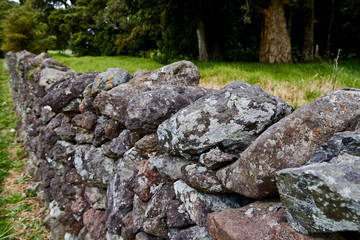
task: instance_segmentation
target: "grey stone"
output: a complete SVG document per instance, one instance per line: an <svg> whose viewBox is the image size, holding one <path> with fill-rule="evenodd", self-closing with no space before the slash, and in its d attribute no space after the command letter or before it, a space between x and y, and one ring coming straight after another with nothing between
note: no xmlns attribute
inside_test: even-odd
<svg viewBox="0 0 360 240"><path fill-rule="evenodd" d="M329 161L334 157L339 155L344 152L356 156L360 156L360 133L357 131L348 131L336 133L331 137L329 141L323 144L311 157L307 164L317 163Z"/></svg>
<svg viewBox="0 0 360 240"><path fill-rule="evenodd" d="M125 130L121 132L119 136L113 139L110 144L109 150L113 156L117 157L121 157L129 150L133 147L133 144L131 132L129 130Z"/></svg>
<svg viewBox="0 0 360 240"><path fill-rule="evenodd" d="M182 167L190 163L190 161L182 157L169 155L167 154L161 154L163 155L150 157L150 164L157 169L160 174L163 178L168 179L172 181L176 181L182 178L183 174L181 170Z"/></svg>
<svg viewBox="0 0 360 240"><path fill-rule="evenodd" d="M199 226L206 226L206 218L208 214L212 212L224 210L228 208L237 208L241 206L236 199L231 196L221 195L213 195L201 193L187 185L186 183L181 180L174 183L175 192L178 198L184 203L187 210L189 214L191 219Z"/></svg>
<svg viewBox="0 0 360 240"><path fill-rule="evenodd" d="M78 237L75 235L68 233L67 232L64 236L64 240L78 240Z"/></svg>
<svg viewBox="0 0 360 240"><path fill-rule="evenodd" d="M163 148L172 154L180 154L187 158L191 155L199 155L216 146L240 152L244 150L264 131L271 125L292 112L292 107L280 99L265 92L259 86L251 86L243 82L234 82L218 91L217 93L205 96L189 106L182 109L160 125L157 131L159 137L159 141Z"/></svg>
<svg viewBox="0 0 360 240"><path fill-rule="evenodd" d="M187 211L185 205L178 200L172 200L167 203L166 216L167 226L170 228L182 228L190 226L195 224L190 218L190 216Z"/></svg>
<svg viewBox="0 0 360 240"><path fill-rule="evenodd" d="M189 86L198 86L200 78L200 74L197 68L194 64L189 61L179 61L168 65L161 68L150 71L137 71L130 83L136 85L145 82L149 82L157 86L168 84L168 85Z"/></svg>
<svg viewBox="0 0 360 240"><path fill-rule="evenodd" d="M72 120L72 124L76 126L81 127L88 130L92 130L96 127L95 126L97 119L97 115L91 112L84 112L86 113L76 115Z"/></svg>
<svg viewBox="0 0 360 240"><path fill-rule="evenodd" d="M61 139L68 142L73 142L75 139L76 132L74 128L72 128L70 124L62 124L62 125L56 128L55 131L56 133L60 138Z"/></svg>
<svg viewBox="0 0 360 240"><path fill-rule="evenodd" d="M132 78L132 75L127 71L121 68L108 68L105 72L98 74L94 80L92 87L92 94L96 94L103 90L104 91L105 91L109 90L114 87L127 82Z"/></svg>
<svg viewBox="0 0 360 240"><path fill-rule="evenodd" d="M82 128L76 127L74 127L76 130L75 140L77 144L92 144L94 135L93 132Z"/></svg>
<svg viewBox="0 0 360 240"><path fill-rule="evenodd" d="M318 163L296 168L285 169L280 171L276 174L277 185L280 193L282 204L286 211L290 225L295 229L305 234L311 233L349 231L360 231L360 157L346 154L342 154L334 158L328 163Z"/></svg>
<svg viewBox="0 0 360 240"><path fill-rule="evenodd" d="M147 207L148 202L145 202L140 199L137 195L134 195L133 206L133 214L134 232L139 232L142 228L143 230L143 224L146 218L145 214Z"/></svg>
<svg viewBox="0 0 360 240"><path fill-rule="evenodd" d="M206 227L195 226L190 228L178 231L176 235L175 236L170 239L172 240L212 240L211 236L210 236L208 231L206 228Z"/></svg>
<svg viewBox="0 0 360 240"><path fill-rule="evenodd" d="M90 205L91 207L97 210L104 210L106 207L106 190L102 188L86 186L84 190L84 196L87 201Z"/></svg>
<svg viewBox="0 0 360 240"><path fill-rule="evenodd" d="M156 132L158 125L170 117L179 110L190 104L211 91L209 91L200 87L176 86L163 86L153 90L141 93L137 95L128 102L127 113L125 125L129 130L138 132L143 135Z"/></svg>
<svg viewBox="0 0 360 240"><path fill-rule="evenodd" d="M102 187L106 187L109 183L110 177L112 176L114 169L114 161L111 159L106 157L101 153L101 149L88 145L79 145L75 150L75 156L74 161L75 167L78 173L82 178L83 180L92 185Z"/></svg>
<svg viewBox="0 0 360 240"><path fill-rule="evenodd" d="M79 98L76 98L74 99L68 103L65 107L62 108L62 111L65 113L80 113L79 107L81 102L83 101Z"/></svg>
<svg viewBox="0 0 360 240"><path fill-rule="evenodd" d="M52 85L52 84L62 80L67 79L73 78L76 74L73 70L63 71L59 70L55 68L51 68L49 67L43 68L43 65L46 60L43 63L41 68L39 84L41 86L48 90ZM50 59L53 61L55 60Z"/></svg>
<svg viewBox="0 0 360 240"><path fill-rule="evenodd" d="M218 171L217 175L225 187L231 190L246 196L259 199L278 194L275 182L275 175L276 171L287 168L298 167L307 163L312 155L321 145L329 140L333 134L337 132L350 131L355 129L360 117L360 91L353 91L336 90L331 91L309 104L297 110L292 114L273 125L257 138L255 142L245 151L241 155L240 159L234 163Z"/></svg>
<svg viewBox="0 0 360 240"><path fill-rule="evenodd" d="M31 197L33 197L37 195L40 190L41 192L41 182L35 182L28 186L25 190L26 196Z"/></svg>
<svg viewBox="0 0 360 240"><path fill-rule="evenodd" d="M91 208L84 213L83 220L84 225L89 233L91 237L97 240L106 240L105 216L105 212L103 211L96 210Z"/></svg>
<svg viewBox="0 0 360 240"><path fill-rule="evenodd" d="M106 222L106 226L109 233L114 234L121 235L121 231L122 221L123 217L131 211L133 207L133 203L134 193L130 191L125 187L126 183L127 177L132 174L132 170L126 168L126 163L121 158L116 164L116 168L108 186L107 195L107 202L106 207L107 211Z"/></svg>
<svg viewBox="0 0 360 240"><path fill-rule="evenodd" d="M208 168L208 169L215 170L230 164L231 163L235 161L239 158L239 154L234 154L226 153L222 151L218 148L213 148L215 149L212 149L208 152L201 154L199 160L200 163Z"/></svg>
<svg viewBox="0 0 360 240"><path fill-rule="evenodd" d="M215 194L224 193L228 192L228 190L224 189L220 181L217 179L215 171L209 170L205 167L195 163L190 163L190 164L183 166L182 166L181 170L183 174L182 178L181 179L190 186L201 192L207 193L211 193Z"/></svg>
<svg viewBox="0 0 360 240"><path fill-rule="evenodd" d="M153 218L147 218L144 222L143 227L144 225L144 230L145 232L161 238L164 239L168 239L168 231L165 218L165 212L164 214L157 216Z"/></svg>

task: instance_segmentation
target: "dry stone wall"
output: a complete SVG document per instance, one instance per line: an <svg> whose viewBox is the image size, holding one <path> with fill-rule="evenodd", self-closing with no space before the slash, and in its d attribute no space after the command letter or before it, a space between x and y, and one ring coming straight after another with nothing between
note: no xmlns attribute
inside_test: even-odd
<svg viewBox="0 0 360 240"><path fill-rule="evenodd" d="M360 90L350 89L331 91L310 104L296 111L282 100L263 91L260 87L241 82L234 82L219 90L206 89L198 86L200 75L195 65L187 61L180 61L152 71L138 71L133 76L122 68L111 68L102 73L95 72L77 73L43 54L37 55L24 51L7 55L5 62L10 74L15 106L20 118L17 128L17 136L26 146L29 160L26 164L26 173L42 183L38 195L44 204L44 222L51 232L51 239L81 240L102 239L110 240L191 239L222 239L354 239L359 237L360 225L360 133L358 125L360 118Z"/></svg>

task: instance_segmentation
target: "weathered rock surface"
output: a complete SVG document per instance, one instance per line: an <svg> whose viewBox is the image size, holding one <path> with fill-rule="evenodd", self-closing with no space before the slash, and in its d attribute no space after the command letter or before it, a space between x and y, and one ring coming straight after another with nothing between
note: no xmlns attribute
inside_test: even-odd
<svg viewBox="0 0 360 240"><path fill-rule="evenodd" d="M211 91L205 89L200 87L178 86L163 86L153 90L141 93L137 95L129 101L127 109L126 123L125 124L127 128L132 131L136 131L142 134L147 134L156 132L158 125L178 111Z"/></svg>
<svg viewBox="0 0 360 240"><path fill-rule="evenodd" d="M109 147L109 150L113 156L117 157L121 157L129 150L133 147L133 144L131 132L129 130L125 130L121 132L120 135L112 140Z"/></svg>
<svg viewBox="0 0 360 240"><path fill-rule="evenodd" d="M287 213L290 225L296 230L306 234L310 233L325 232L352 231L360 231L360 157L344 154L332 159L329 163L319 163L301 167L281 170L276 175L278 187L283 205Z"/></svg>
<svg viewBox="0 0 360 240"><path fill-rule="evenodd" d="M132 78L132 75L126 70L119 68L108 68L105 72L98 74L95 78L93 82L92 89L92 94L94 94L98 93L102 90L106 91L114 87L127 82Z"/></svg>
<svg viewBox="0 0 360 240"><path fill-rule="evenodd" d="M160 125L157 131L160 143L164 149L173 154L180 154L187 158L191 156L188 154L198 155L214 147L219 146L230 149L240 151L244 150L268 127L287 115L292 111L293 108L280 99L265 92L258 86L251 86L243 82L233 82L216 93L209 95L200 99L193 104L181 110Z"/></svg>
<svg viewBox="0 0 360 240"><path fill-rule="evenodd" d="M76 115L72 120L72 123L76 126L81 127L88 130L91 130L95 128L96 121L97 119L97 115L91 112L84 112L86 113Z"/></svg>
<svg viewBox="0 0 360 240"><path fill-rule="evenodd" d="M187 165L191 162L181 157L169 155L168 154L164 154L159 156L150 157L150 162L151 166L155 167L163 178L168 179L172 181L176 181L182 178L183 174L181 170L183 166Z"/></svg>
<svg viewBox="0 0 360 240"><path fill-rule="evenodd" d="M215 149L212 149L208 152L201 154L199 160L200 163L208 168L208 169L215 170L225 166L233 162L239 158L239 154L234 154L226 153L222 151L218 148L213 148Z"/></svg>
<svg viewBox="0 0 360 240"><path fill-rule="evenodd" d="M178 231L176 234L171 240L212 240L211 236L209 234L208 230L204 227L195 226L184 230L182 230Z"/></svg>
<svg viewBox="0 0 360 240"><path fill-rule="evenodd" d="M219 212L215 212L208 215L207 222L207 227L211 236L215 240L252 240L265 239L263 240L280 239L292 240L299 239L305 240L316 239L318 240L323 239L340 239L338 238L331 238L331 236L317 237L307 236L297 232L288 225L285 214L283 209L279 208L280 206L279 202L255 202L247 206L237 209L229 209Z"/></svg>
<svg viewBox="0 0 360 240"><path fill-rule="evenodd" d="M166 216L167 226L170 228L182 228L190 226L196 224L190 219L190 215L188 213L184 204L178 200L172 200L167 203Z"/></svg>
<svg viewBox="0 0 360 240"><path fill-rule="evenodd" d="M97 210L90 208L92 209L90 209L84 213L84 217L83 221L85 226L91 237L97 240L106 240L106 236L105 219L105 213L106 212Z"/></svg>
<svg viewBox="0 0 360 240"><path fill-rule="evenodd" d="M199 226L206 226L206 218L208 214L212 212L219 211L229 208L236 208L240 207L240 205L235 197L222 195L213 195L201 193L194 189L189 186L181 180L174 183L175 192L177 196L184 204L189 214L191 219Z"/></svg>
<svg viewBox="0 0 360 240"><path fill-rule="evenodd" d="M215 171L209 170L205 167L195 163L191 163L182 167L181 170L183 174L182 179L185 183L201 192L208 193L212 193L217 194L221 193L225 193L227 192L226 188L225 190L218 179L217 179Z"/></svg>
<svg viewBox="0 0 360 240"><path fill-rule="evenodd" d="M108 158L101 154L101 149L88 145L79 145L75 151L75 156L74 161L75 167L78 173L82 178L82 179L95 186L106 187L109 183L110 178L113 173L114 163L113 159Z"/></svg>
<svg viewBox="0 0 360 240"><path fill-rule="evenodd" d="M84 196L87 201L90 205L91 207L97 210L105 210L106 206L106 190L101 188L95 187L86 186L84 190Z"/></svg>
<svg viewBox="0 0 360 240"><path fill-rule="evenodd" d="M307 164L317 163L324 162L328 161L344 152L353 155L360 156L360 135L359 131L348 131L336 133L331 137L329 141L323 144L311 157Z"/></svg>
<svg viewBox="0 0 360 240"><path fill-rule="evenodd" d="M328 141L334 133L349 130L354 130L360 118L360 91L354 91L336 90L328 93L322 96L315 101L302 108L298 109L294 113L268 128L247 150L243 152L239 160L217 172L218 177L226 188L246 196L258 199L278 194L275 182L275 172L282 169L301 166L305 164L316 150L324 143Z"/></svg>

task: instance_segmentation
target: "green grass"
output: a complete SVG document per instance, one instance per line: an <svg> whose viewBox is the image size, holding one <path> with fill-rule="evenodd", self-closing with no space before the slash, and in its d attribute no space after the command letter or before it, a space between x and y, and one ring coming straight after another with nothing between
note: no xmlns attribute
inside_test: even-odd
<svg viewBox="0 0 360 240"><path fill-rule="evenodd" d="M26 200L22 193L16 193L9 196L5 197L3 187L4 181L8 175L9 170L20 171L24 163L22 160L24 154L24 150L19 145L14 142L15 134L14 129L18 120L13 110L12 97L9 90L10 86L9 78L7 70L3 66L3 59L0 59L0 142L0 240L5 240L10 239L14 236L18 237L18 239L29 239L40 240L40 235L44 232L41 228L42 225L40 221L34 221L30 223L28 219L21 219L21 222L14 224L14 222L19 221L19 215L24 212L32 211L33 207L28 203L22 201ZM21 183L27 180L25 176L16 180L17 183ZM25 227L27 231L23 231L19 234L19 229L23 229ZM14 149L16 150L16 154L10 154L10 148L14 153Z"/></svg>
<svg viewBox="0 0 360 240"><path fill-rule="evenodd" d="M244 81L254 85L259 85L266 91L281 98L296 108L297 108L309 103L328 91L333 89L334 83L333 84L334 75L333 62L309 63L285 64L278 64L238 62L207 62L193 61L198 68L202 77L200 81L200 86L218 89L233 81ZM146 59L137 57L123 56L107 57L103 56L99 57L72 57L61 54L53 54L49 56L69 67L77 72L98 71L102 72L111 67L118 67L123 68L133 73L137 70L151 70L164 66L151 59ZM335 88L349 87L360 88L360 61L339 61L339 69L344 68L338 75Z"/></svg>

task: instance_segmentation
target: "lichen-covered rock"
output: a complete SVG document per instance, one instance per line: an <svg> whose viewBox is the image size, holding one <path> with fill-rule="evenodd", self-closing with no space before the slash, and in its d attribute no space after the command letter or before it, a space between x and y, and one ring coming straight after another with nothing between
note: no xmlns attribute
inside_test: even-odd
<svg viewBox="0 0 360 240"><path fill-rule="evenodd" d="M106 209L107 213L106 218L106 226L110 234L114 234L121 235L122 218L131 211L133 207L133 203L134 193L130 191L125 187L126 181L131 175L130 171L125 168L125 162L121 159L116 163L116 167L114 173L110 180L107 192L107 200Z"/></svg>
<svg viewBox="0 0 360 240"><path fill-rule="evenodd" d="M179 61L168 65L161 68L150 71L139 71L134 74L134 78L129 82L136 85L140 83L146 82L150 82L156 86L164 85L169 84L167 85L188 86L198 86L200 78L200 74L196 66L192 62L188 61Z"/></svg>
<svg viewBox="0 0 360 240"><path fill-rule="evenodd" d="M277 184L280 194L283 207L286 209L290 225L296 230L306 234L310 233L325 232L352 231L360 231L360 157L346 154L342 154L334 158L328 163L318 163L296 168L284 169L276 173Z"/></svg>
<svg viewBox="0 0 360 240"><path fill-rule="evenodd" d="M173 240L212 240L211 236L210 236L208 231L206 228L206 227L195 226L187 229L178 231L175 236L170 239Z"/></svg>
<svg viewBox="0 0 360 240"><path fill-rule="evenodd" d="M207 152L200 155L199 162L206 167L211 170L215 170L230 164L239 158L239 154L234 154L226 153L222 151L218 148L214 148Z"/></svg>
<svg viewBox="0 0 360 240"><path fill-rule="evenodd" d="M153 90L141 93L137 95L129 101L127 109L126 123L125 124L127 128L132 131L136 131L142 134L147 134L156 132L158 125L178 111L206 94L210 91L200 87L176 86L163 86Z"/></svg>
<svg viewBox="0 0 360 240"><path fill-rule="evenodd" d="M150 157L150 164L157 169L163 179L168 179L171 181L176 181L182 178L183 174L181 170L182 167L190 163L190 161L178 156L175 156L166 154L162 154L162 155Z"/></svg>
<svg viewBox="0 0 360 240"><path fill-rule="evenodd" d="M106 187L108 184L111 176L112 176L114 168L114 160L106 157L101 153L101 149L88 145L79 145L75 150L75 156L74 161L75 167L78 173L82 178L86 182L95 186Z"/></svg>
<svg viewBox="0 0 360 240"><path fill-rule="evenodd" d="M147 157L153 156L152 155L160 152L161 150L159 146L157 134L155 133L152 134L146 135L142 138L136 142L134 146L137 152L139 152L142 156Z"/></svg>
<svg viewBox="0 0 360 240"><path fill-rule="evenodd" d="M195 224L190 218L190 216L186 209L184 204L178 200L172 200L167 203L166 215L166 219L167 225L170 228L182 228L190 226Z"/></svg>
<svg viewBox="0 0 360 240"><path fill-rule="evenodd" d="M359 130L355 131L349 131L336 133L331 137L329 141L323 144L311 157L307 164L317 163L324 162L328 161L344 152L353 155L360 156L360 134Z"/></svg>
<svg viewBox="0 0 360 240"><path fill-rule="evenodd" d="M81 198L76 199L72 204L70 209L74 217L80 222L82 219L83 215L90 207L89 203L87 202L85 198L81 197Z"/></svg>
<svg viewBox="0 0 360 240"><path fill-rule="evenodd" d="M182 179L185 183L201 192L207 193L211 193L216 194L229 192L225 189L224 189L220 181L217 179L215 171L209 170L205 167L195 163L191 163L182 167L181 170L183 174Z"/></svg>
<svg viewBox="0 0 360 240"><path fill-rule="evenodd" d="M131 132L129 130L125 130L121 132L120 135L112 140L109 147L110 154L115 157L121 157L129 150L133 147L133 144Z"/></svg>
<svg viewBox="0 0 360 240"><path fill-rule="evenodd" d="M297 110L292 114L273 125L257 138L255 142L241 154L241 158L234 163L216 172L218 177L226 188L246 196L259 199L278 194L275 182L275 175L276 171L287 168L298 167L304 165L321 145L329 140L334 133L345 131L354 130L360 118L360 91L350 90L336 90L327 93L311 103Z"/></svg>
<svg viewBox="0 0 360 240"><path fill-rule="evenodd" d="M101 73L95 77L92 87L92 94L96 94L100 92L102 90L106 91L114 87L127 82L132 78L132 76L128 71L121 68L108 68L105 72Z"/></svg>
<svg viewBox="0 0 360 240"><path fill-rule="evenodd" d="M133 205L133 209L132 214L133 212L133 219L134 229L133 227L134 232L139 232L142 228L143 230L143 224L146 218L145 214L145 210L146 212L148 202L145 202L140 199L137 195L134 195Z"/></svg>
<svg viewBox="0 0 360 240"><path fill-rule="evenodd" d="M317 237L307 236L297 232L288 225L284 211L285 210L279 208L280 206L279 202L255 202L247 206L237 209L229 209L222 211L209 214L207 220L207 228L211 236L215 240L237 240L241 239L252 240L265 239L263 240L280 239L293 240L297 239L310 240L340 239L338 238L331 238L331 236Z"/></svg>
<svg viewBox="0 0 360 240"><path fill-rule="evenodd" d="M208 214L212 212L224 210L228 208L236 208L240 207L240 205L235 197L231 196L223 195L212 195L199 192L193 188L189 186L181 180L175 182L174 185L175 192L178 198L184 203L187 210L192 220L199 226L206 226L206 218Z"/></svg>
<svg viewBox="0 0 360 240"><path fill-rule="evenodd" d="M73 127L76 128L75 142L80 145L83 144L91 144L93 143L93 139L94 135L92 131L84 129L84 128L77 127Z"/></svg>
<svg viewBox="0 0 360 240"><path fill-rule="evenodd" d="M265 130L271 125L292 112L292 107L287 104L279 98L273 96L265 92L259 86L251 86L243 82L234 82L215 93L204 97L191 105L181 110L160 125L157 131L160 143L164 149L173 154L180 154L187 158L191 155L198 155L216 146L239 151L243 151Z"/></svg>
<svg viewBox="0 0 360 240"><path fill-rule="evenodd" d="M85 129L90 130L94 129L96 122L97 119L97 115L91 112L84 112L86 113L76 115L72 120L72 123L76 126L81 127Z"/></svg>
<svg viewBox="0 0 360 240"><path fill-rule="evenodd" d="M164 239L169 239L168 236L168 231L165 218L165 213L162 214L153 218L149 218L145 220L143 225L144 229L145 232L161 238Z"/></svg>
<svg viewBox="0 0 360 240"><path fill-rule="evenodd" d="M90 209L84 213L83 222L88 232L90 233L91 237L97 240L106 240L105 216L105 212L103 211L96 210L92 208Z"/></svg>
<svg viewBox="0 0 360 240"><path fill-rule="evenodd" d="M154 190L159 183L160 185L161 179L161 177L159 173L156 168L155 168L150 164L149 160L142 160L135 166L133 174L127 181L126 186L129 190L134 192L140 199L144 201L148 201L152 196L155 193Z"/></svg>
<svg viewBox="0 0 360 240"><path fill-rule="evenodd" d="M57 112L66 106L73 100L77 98L83 98L82 93L86 86L93 81L93 80L98 73L96 72L89 72L87 73L79 74L72 78L67 78L57 81L53 84L47 89L46 94L42 100L42 104L50 106L53 110Z"/></svg>
<svg viewBox="0 0 360 240"><path fill-rule="evenodd" d="M85 186L84 192L84 196L87 201L90 205L91 207L97 210L104 210L106 207L106 189L95 187Z"/></svg>
<svg viewBox="0 0 360 240"><path fill-rule="evenodd" d="M121 237L125 240L135 240L136 232L133 231L134 225L133 219L133 215L132 212L129 212L122 220L123 228L122 226L121 233Z"/></svg>
<svg viewBox="0 0 360 240"><path fill-rule="evenodd" d="M99 147L108 140L109 140L105 133L105 127L108 125L106 124L108 123L105 122L97 124L94 131L92 144L96 147Z"/></svg>
<svg viewBox="0 0 360 240"><path fill-rule="evenodd" d="M49 89L53 83L61 81L65 79L69 79L74 77L76 74L74 71L61 64L57 62L53 59L49 58L49 59L44 60L40 66L40 70L39 68L40 74L39 85L45 88L45 89Z"/></svg>
<svg viewBox="0 0 360 240"><path fill-rule="evenodd" d="M62 140L69 142L73 142L75 139L76 133L75 129L71 127L71 124L62 124L62 125L58 127L55 129L54 130L56 133L60 138Z"/></svg>
<svg viewBox="0 0 360 240"><path fill-rule="evenodd" d="M144 232L141 232L136 235L136 240L161 240L161 238L156 237L152 235L148 234Z"/></svg>

